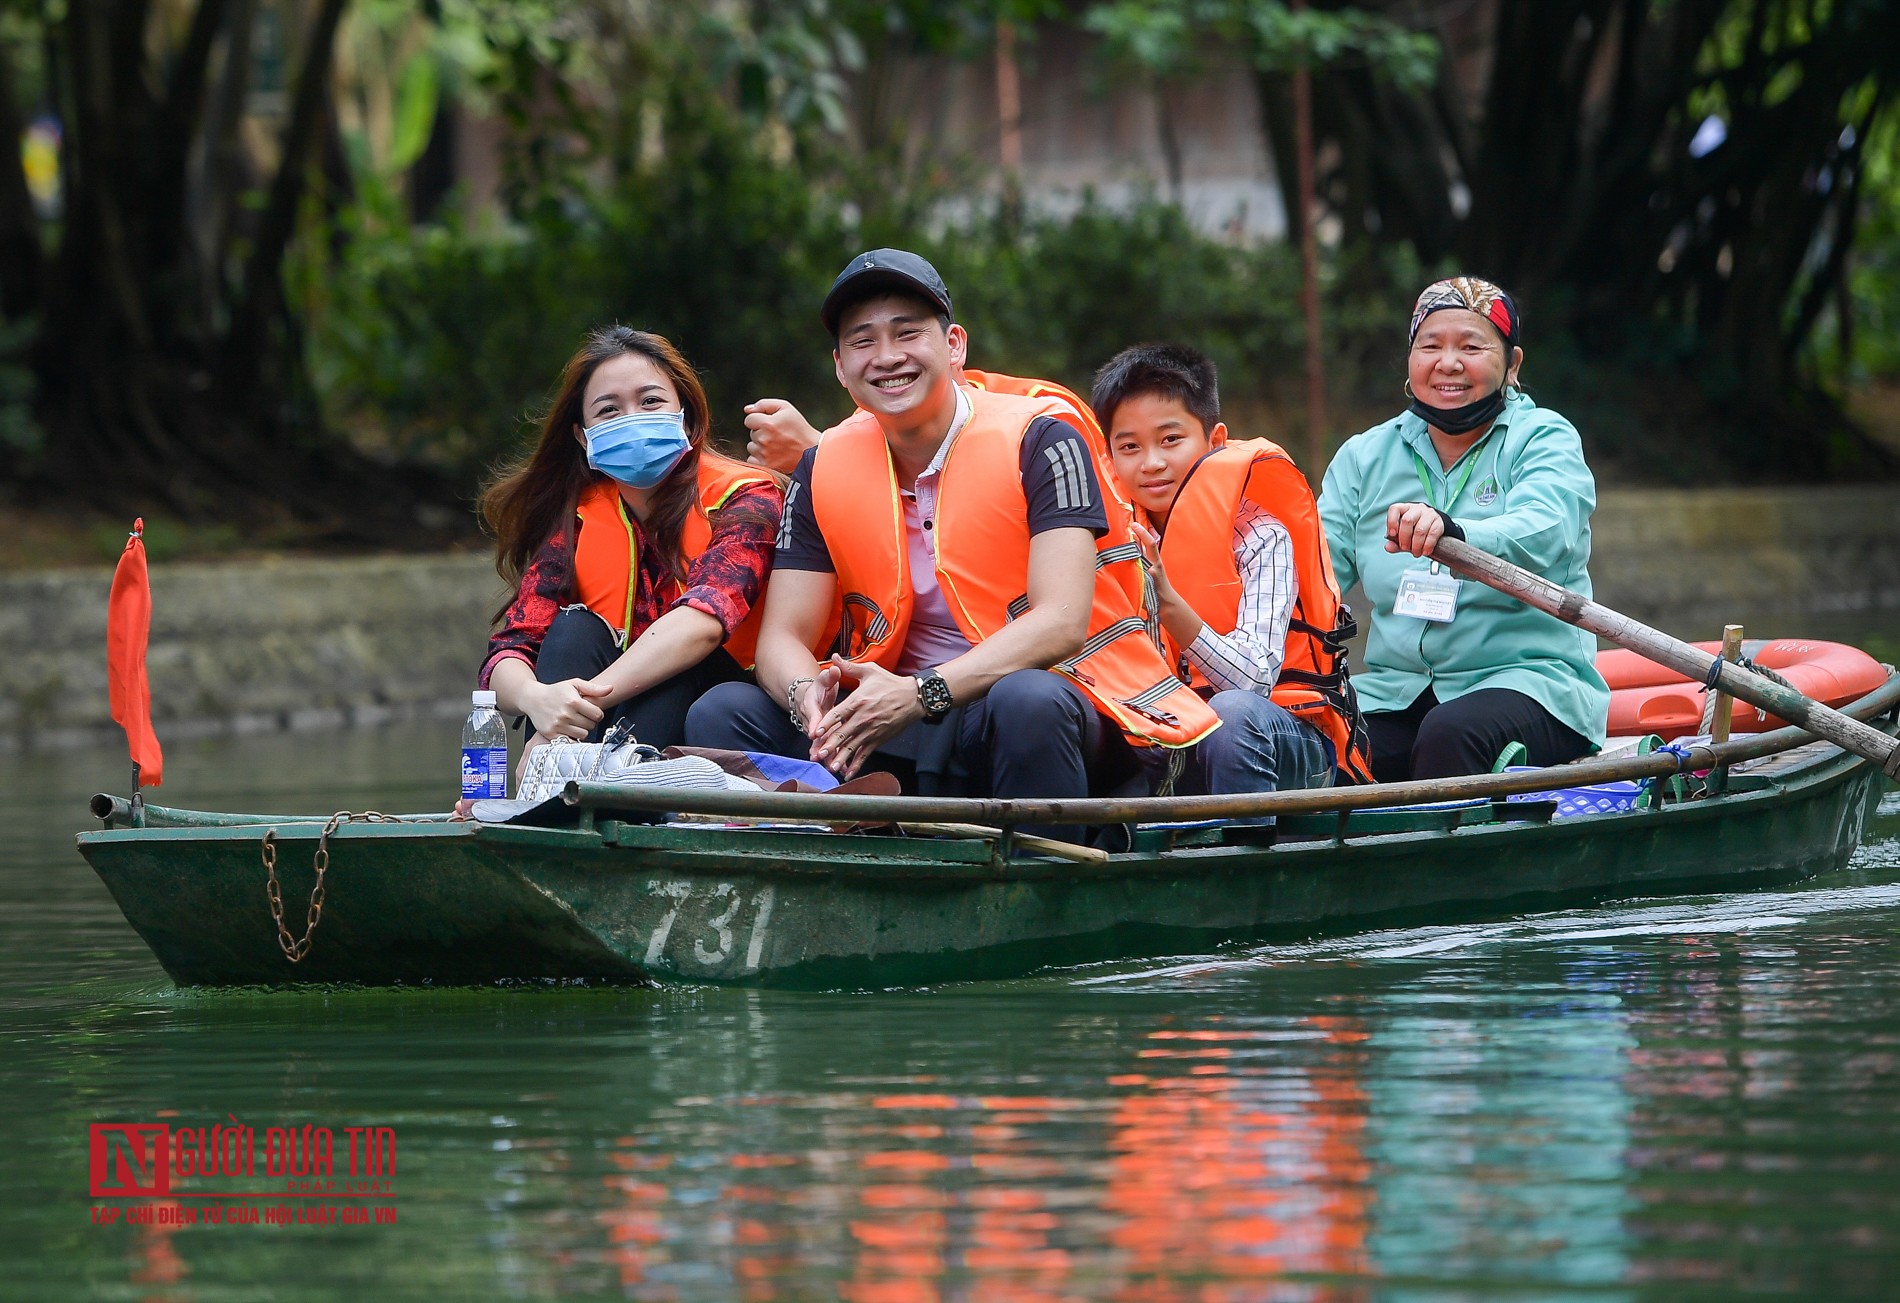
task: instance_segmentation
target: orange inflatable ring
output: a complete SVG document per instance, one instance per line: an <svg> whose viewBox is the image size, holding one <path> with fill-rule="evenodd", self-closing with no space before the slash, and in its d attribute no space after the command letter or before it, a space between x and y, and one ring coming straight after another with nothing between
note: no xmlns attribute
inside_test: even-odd
<svg viewBox="0 0 1900 1303"><path fill-rule="evenodd" d="M1607 733L1613 737L1629 737L1655 733L1667 740L1699 733L1706 699L1699 683L1626 649L1600 651L1595 663L1611 690ZM1888 677L1884 668L1864 651L1843 644L1801 639L1744 641L1742 654L1757 664L1776 671L1804 695L1834 707L1844 706L1882 685ZM1784 726L1785 722L1739 700L1734 702L1731 729L1734 733L1759 732ZM1694 644L1711 655L1720 652L1719 641Z"/></svg>

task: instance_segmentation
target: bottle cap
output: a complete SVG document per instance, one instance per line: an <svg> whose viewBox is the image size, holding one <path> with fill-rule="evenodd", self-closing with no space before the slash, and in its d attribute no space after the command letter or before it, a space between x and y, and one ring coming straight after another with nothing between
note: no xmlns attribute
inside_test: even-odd
<svg viewBox="0 0 1900 1303"><path fill-rule="evenodd" d="M491 690L477 690L472 693L472 706L494 708L496 704L496 693Z"/></svg>

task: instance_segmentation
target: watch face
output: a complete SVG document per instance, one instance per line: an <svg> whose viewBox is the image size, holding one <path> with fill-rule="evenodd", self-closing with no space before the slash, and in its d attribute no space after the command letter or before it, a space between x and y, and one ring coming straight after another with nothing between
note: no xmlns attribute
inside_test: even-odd
<svg viewBox="0 0 1900 1303"><path fill-rule="evenodd" d="M937 719L948 713L954 704L946 681L938 673L932 672L918 677L920 700L927 718Z"/></svg>

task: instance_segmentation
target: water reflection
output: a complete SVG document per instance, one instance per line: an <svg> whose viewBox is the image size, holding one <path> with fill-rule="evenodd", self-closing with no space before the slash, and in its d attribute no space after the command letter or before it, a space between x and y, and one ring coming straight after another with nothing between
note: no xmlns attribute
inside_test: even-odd
<svg viewBox="0 0 1900 1303"><path fill-rule="evenodd" d="M1622 1157L1628 1143L1627 1058L1631 1043L1621 998L1601 988L1604 976L1592 963L1568 963L1550 980L1486 993L1487 973L1440 971L1385 998L1391 1013L1377 1039L1380 1061L1371 1086L1372 1140L1381 1213L1370 1246L1381 1275L1448 1280L1488 1273L1555 1286L1601 1285L1623 1279L1626 1259Z"/></svg>
<svg viewBox="0 0 1900 1303"><path fill-rule="evenodd" d="M1122 1066L1086 1091L1022 1094L946 1092L936 1074L912 1074L904 1090L680 1099L676 1122L613 1138L606 1151L605 1200L594 1217L618 1285L645 1298L686 1297L692 1282L763 1299L788 1282L835 1275L839 1295L856 1303L925 1303L948 1298L1043 1300L1075 1298L1206 1299L1259 1298L1260 1283L1295 1278L1276 1298L1341 1299L1340 1284L1365 1274L1369 1214L1365 1030L1332 1016L1270 1021L1216 1016L1197 1026L1165 1013L1131 1038L1122 1027ZM552 1174L554 1203L586 1198L587 1173ZM586 1247L567 1243L547 1257L551 1272L586 1261Z"/></svg>

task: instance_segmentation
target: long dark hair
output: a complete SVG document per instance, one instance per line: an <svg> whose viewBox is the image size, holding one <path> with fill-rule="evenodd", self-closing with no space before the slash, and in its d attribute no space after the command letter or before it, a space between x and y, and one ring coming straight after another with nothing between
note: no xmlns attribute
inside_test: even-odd
<svg viewBox="0 0 1900 1303"><path fill-rule="evenodd" d="M653 493L651 511L643 526L649 543L675 575L684 578L685 566L679 543L689 511L703 511L698 500L698 468L702 457L725 458L708 444L712 425L705 391L693 367L665 337L621 325L594 329L565 365L556 394L542 419L535 445L525 457L505 467L482 491L478 508L483 523L497 540L497 570L511 588L518 585L535 552L558 531L572 532L577 502L588 486L607 478L589 467L583 445L573 435L582 424L584 393L593 373L604 362L627 353L643 356L667 377L682 401L689 450Z"/></svg>

